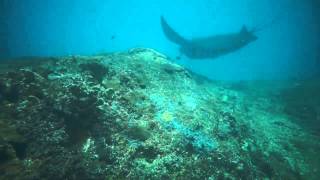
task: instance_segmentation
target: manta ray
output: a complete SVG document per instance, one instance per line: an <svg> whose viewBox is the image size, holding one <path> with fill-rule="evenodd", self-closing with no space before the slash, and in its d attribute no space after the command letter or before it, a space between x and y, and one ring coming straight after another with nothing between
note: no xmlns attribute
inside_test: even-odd
<svg viewBox="0 0 320 180"><path fill-rule="evenodd" d="M163 16L161 16L161 23L162 29L165 35L168 39L174 43L178 44L180 47L180 52L185 55L191 59L201 59L214 58L234 52L244 47L250 43L258 39L258 37L254 34L255 30L249 31L245 25L242 28L239 32L231 33L227 34L215 35L209 37L195 38L190 40L185 38L180 35L172 28L169 25Z"/></svg>

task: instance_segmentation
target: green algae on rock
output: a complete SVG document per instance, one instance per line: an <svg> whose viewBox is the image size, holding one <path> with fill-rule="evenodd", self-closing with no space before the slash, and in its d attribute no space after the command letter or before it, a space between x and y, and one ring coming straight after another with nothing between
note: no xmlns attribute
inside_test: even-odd
<svg viewBox="0 0 320 180"><path fill-rule="evenodd" d="M140 48L121 53L115 53L93 56L75 56L55 58L27 58L27 62L6 62L0 65L0 139L0 178L5 179L78 179L225 179L261 179L265 178L280 179L295 179L311 177L319 177L319 171L305 161L302 149L305 144L300 140L306 138L314 141L312 145L314 149L320 147L318 139L299 128L282 110L273 104L278 103L265 97L261 98L247 94L243 90L239 91L225 84L209 80L169 61L167 57L151 49Z"/></svg>

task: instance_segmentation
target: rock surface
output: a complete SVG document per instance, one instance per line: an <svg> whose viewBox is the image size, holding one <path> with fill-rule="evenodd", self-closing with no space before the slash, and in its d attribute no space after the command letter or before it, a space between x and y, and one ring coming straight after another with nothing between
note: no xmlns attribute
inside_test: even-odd
<svg viewBox="0 0 320 180"><path fill-rule="evenodd" d="M0 66L0 179L186 179L287 179L320 178L320 158L316 151L320 146L318 136L312 135L290 120L290 116L286 114L278 98L270 98L246 93L241 90L243 86L214 82L193 73L171 62L164 56L150 49L133 49L127 52L109 54L98 56L75 56L56 58L33 58L4 62Z"/></svg>

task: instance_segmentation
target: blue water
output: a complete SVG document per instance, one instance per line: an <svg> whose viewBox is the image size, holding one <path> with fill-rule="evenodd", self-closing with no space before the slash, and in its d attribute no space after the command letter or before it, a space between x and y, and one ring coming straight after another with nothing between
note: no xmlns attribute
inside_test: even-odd
<svg viewBox="0 0 320 180"><path fill-rule="evenodd" d="M244 0L240 1L234 0L163 0L159 1L133 0L53 0L49 1L37 0L1 0L1 32L1 57L34 56L56 56L80 54L85 55L106 52L123 51L135 47L144 47L153 48L169 56L178 63L197 72L213 79L233 80L305 78L312 76L317 73L319 62L320 37L319 6L315 0L296 1L288 0ZM179 61L174 58L180 55L178 46L168 41L161 30L160 21L160 15L164 15L177 32L188 38L199 37L232 32L238 32L244 24L251 28L266 26L263 30L257 33L259 39L240 50L228 55L211 60L191 60L184 56ZM269 23L274 19L274 23Z"/></svg>

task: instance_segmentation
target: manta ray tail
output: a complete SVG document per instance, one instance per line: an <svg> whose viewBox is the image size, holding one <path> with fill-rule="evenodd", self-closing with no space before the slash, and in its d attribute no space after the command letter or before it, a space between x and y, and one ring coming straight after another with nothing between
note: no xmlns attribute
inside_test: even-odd
<svg viewBox="0 0 320 180"><path fill-rule="evenodd" d="M161 16L161 23L162 29L166 37L171 41L177 44L182 45L186 44L187 42L187 40L181 36L174 30L172 29L164 18L165 17Z"/></svg>

